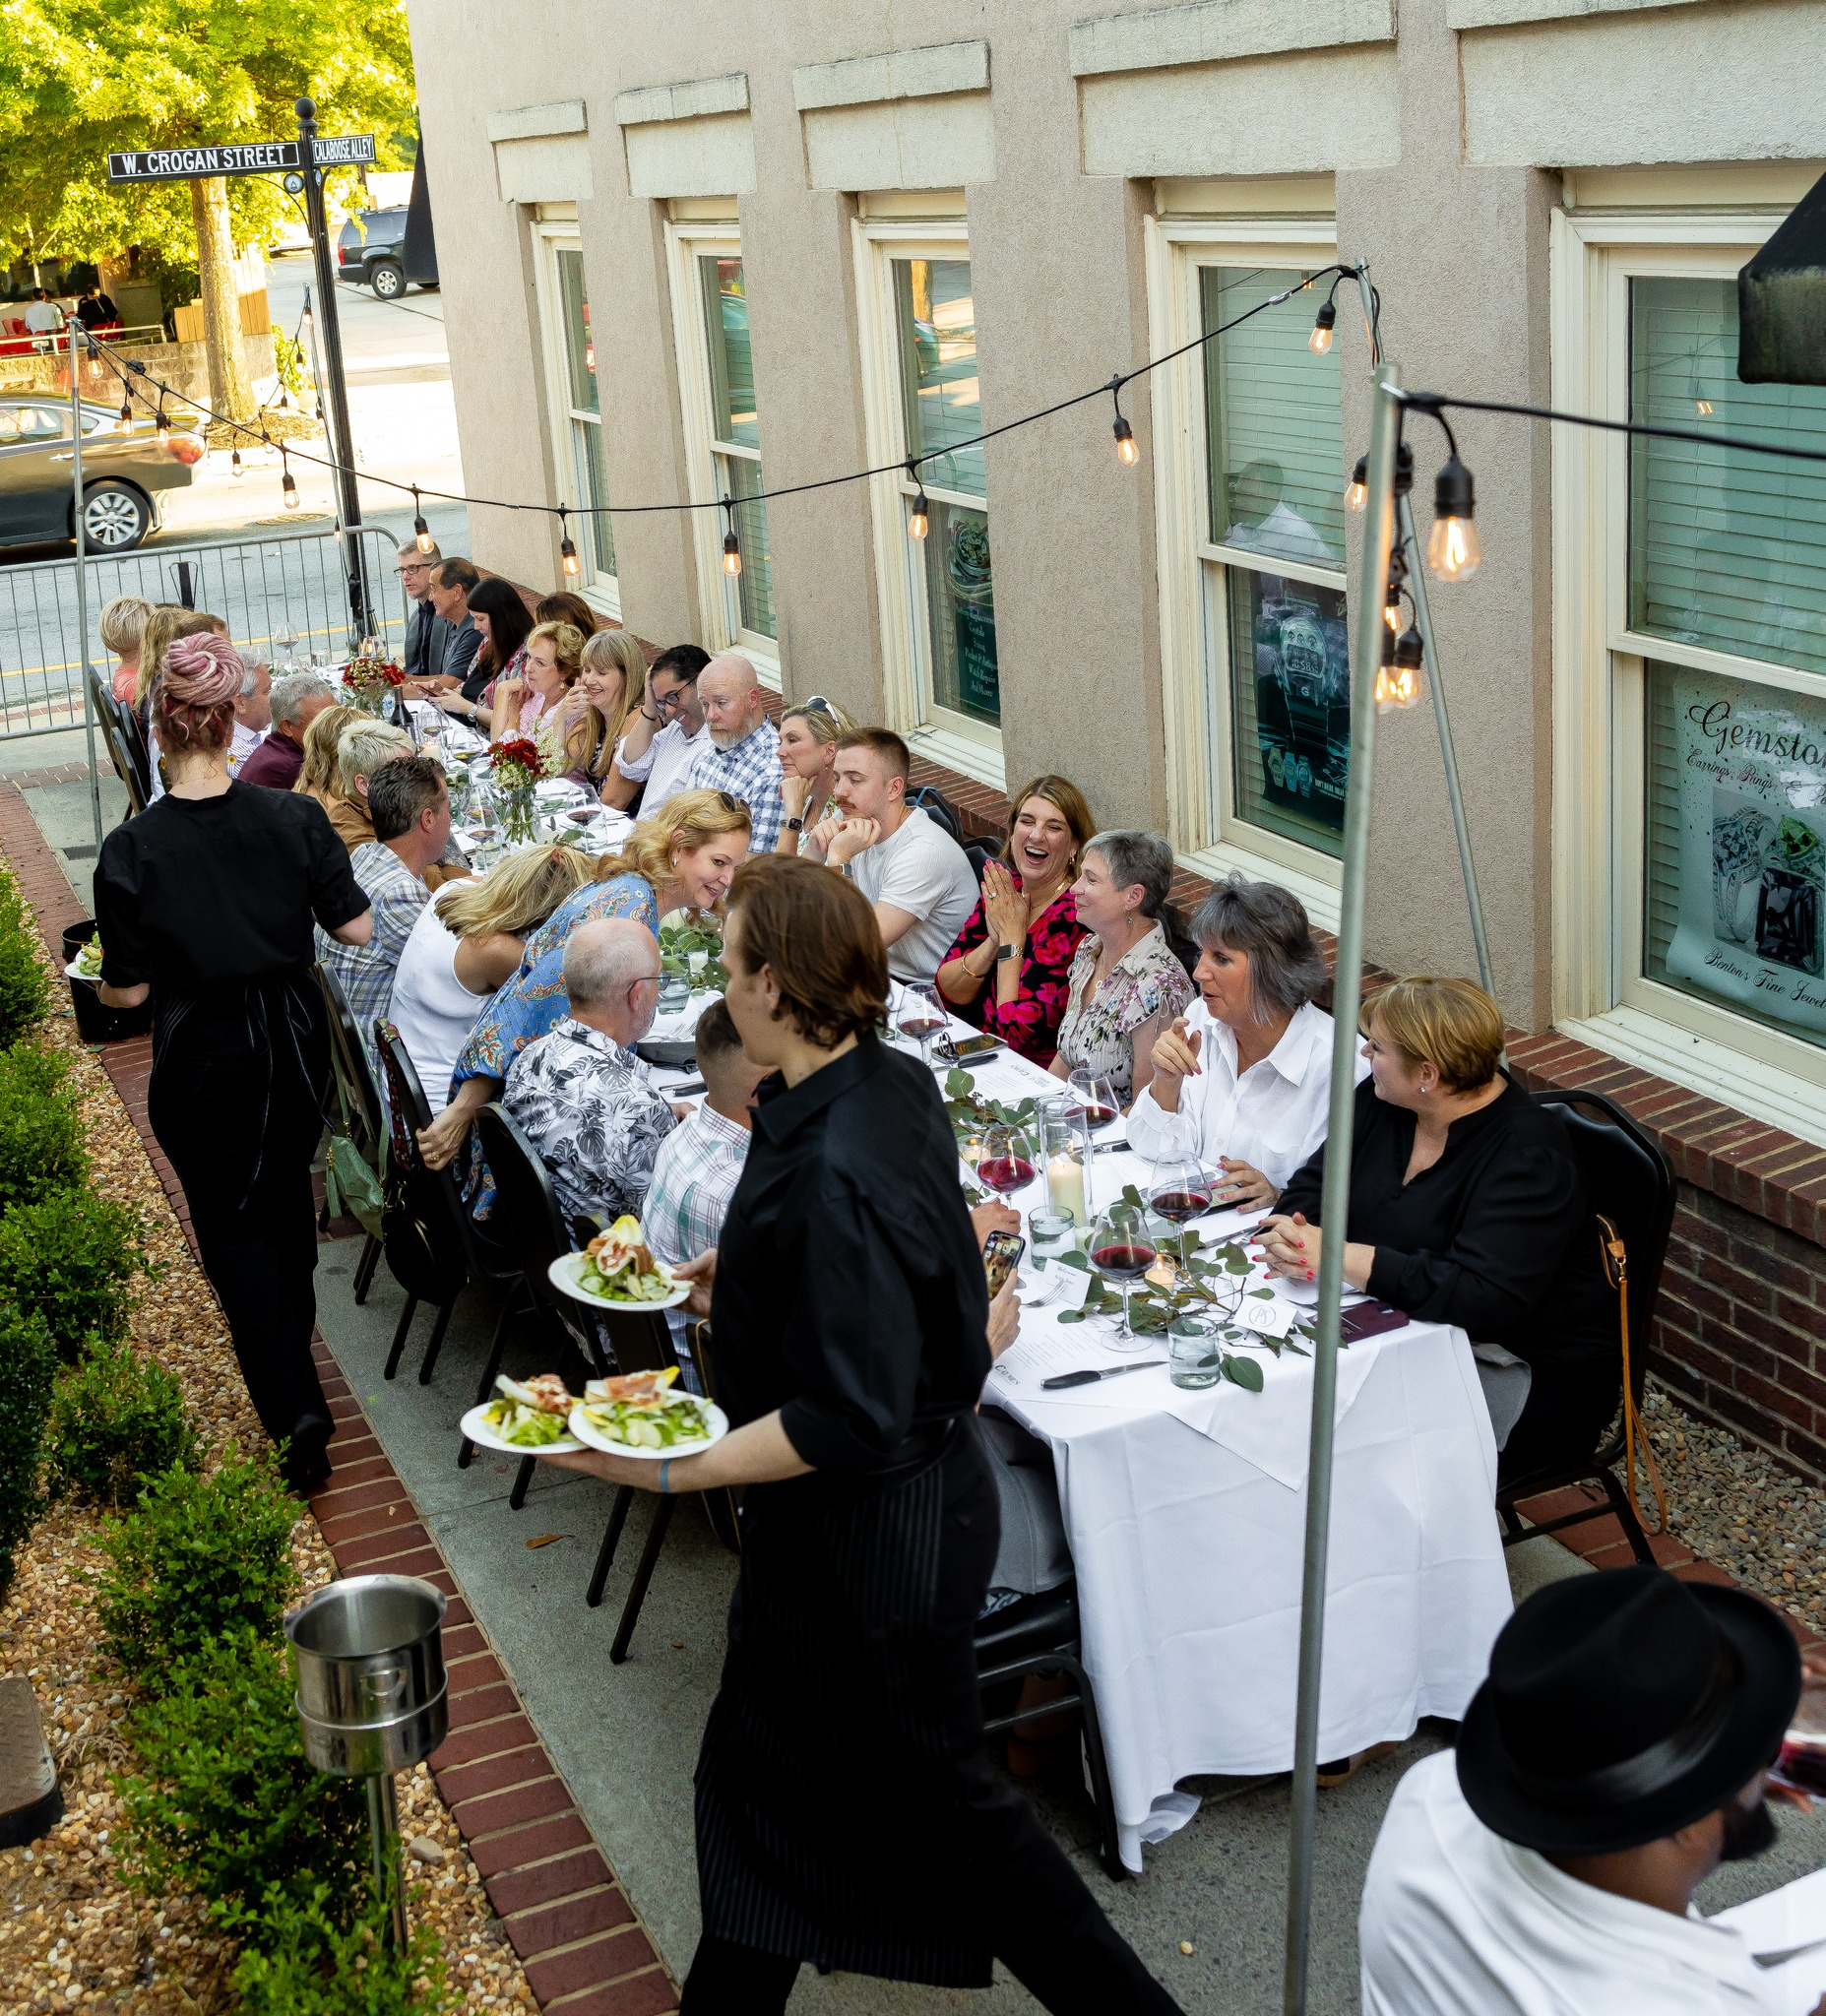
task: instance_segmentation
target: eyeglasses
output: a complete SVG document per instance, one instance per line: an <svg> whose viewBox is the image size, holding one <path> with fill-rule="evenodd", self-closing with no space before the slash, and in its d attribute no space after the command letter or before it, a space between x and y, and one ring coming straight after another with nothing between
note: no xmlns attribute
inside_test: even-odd
<svg viewBox="0 0 1826 2016"><path fill-rule="evenodd" d="M732 815L739 814L745 818L751 818L750 809L747 803L725 790L719 790L717 794L721 807L724 812Z"/></svg>
<svg viewBox="0 0 1826 2016"><path fill-rule="evenodd" d="M813 694L800 704L804 712L831 715L835 713L835 709L825 696Z"/></svg>

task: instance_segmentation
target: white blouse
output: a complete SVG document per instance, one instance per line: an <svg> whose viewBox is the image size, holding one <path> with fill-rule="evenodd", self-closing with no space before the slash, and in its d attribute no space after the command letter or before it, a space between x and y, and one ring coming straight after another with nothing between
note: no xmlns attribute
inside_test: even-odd
<svg viewBox="0 0 1826 2016"><path fill-rule="evenodd" d="M454 882L439 890L421 912L405 946L394 980L389 1016L399 1031L434 1117L446 1106L456 1061L490 994L472 994L456 976L455 960L460 941L437 914L439 904L449 891L473 885Z"/></svg>
<svg viewBox="0 0 1826 2016"><path fill-rule="evenodd" d="M1136 1102L1128 1117L1128 1141L1133 1152L1155 1160L1168 1153L1195 1154L1215 1170L1221 1156L1243 1162L1260 1170L1279 1190L1323 1143L1327 1131L1334 1024L1332 1017L1308 1002L1295 1011L1274 1050L1238 1076L1235 1035L1212 1015L1201 997L1183 1012L1188 1031L1199 1034L1200 1074L1181 1081L1177 1110L1168 1114L1157 1103L1151 1085ZM1370 1066L1357 1050L1354 1082L1360 1083Z"/></svg>

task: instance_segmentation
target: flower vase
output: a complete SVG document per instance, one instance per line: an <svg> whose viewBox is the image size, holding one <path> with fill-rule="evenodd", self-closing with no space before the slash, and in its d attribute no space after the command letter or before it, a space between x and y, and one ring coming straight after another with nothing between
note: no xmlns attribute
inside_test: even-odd
<svg viewBox="0 0 1826 2016"><path fill-rule="evenodd" d="M497 782L497 800L502 838L509 845L518 845L534 841L538 838L537 819L534 785L530 781L512 784Z"/></svg>

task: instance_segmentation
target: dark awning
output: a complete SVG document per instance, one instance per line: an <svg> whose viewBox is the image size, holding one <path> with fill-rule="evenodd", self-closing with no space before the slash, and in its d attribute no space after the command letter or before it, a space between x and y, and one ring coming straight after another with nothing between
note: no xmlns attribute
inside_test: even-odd
<svg viewBox="0 0 1826 2016"><path fill-rule="evenodd" d="M422 284L437 284L438 276L423 142L420 137L415 157L403 248L403 264L408 281Z"/></svg>
<svg viewBox="0 0 1826 2016"><path fill-rule="evenodd" d="M1738 374L1740 382L1826 385L1826 176L1807 193L1763 248L1739 273L1739 342Z"/></svg>

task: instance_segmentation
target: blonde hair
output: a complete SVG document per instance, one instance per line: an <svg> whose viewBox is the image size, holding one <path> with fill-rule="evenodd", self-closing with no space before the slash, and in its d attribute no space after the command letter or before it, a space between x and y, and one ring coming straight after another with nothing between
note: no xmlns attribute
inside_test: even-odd
<svg viewBox="0 0 1826 2016"><path fill-rule="evenodd" d="M601 628L588 638L582 651L582 665L587 668L611 665L623 673L622 698L612 718L593 703L591 709L601 727L593 770L604 775L629 716L645 701L647 663L645 651L633 633L623 628Z"/></svg>
<svg viewBox="0 0 1826 2016"><path fill-rule="evenodd" d="M304 758L299 775L292 788L294 791L316 795L334 795L340 792L337 763L337 744L344 730L363 718L358 709L335 704L318 714L307 726L303 740Z"/></svg>
<svg viewBox="0 0 1826 2016"><path fill-rule="evenodd" d="M695 851L722 834L753 831L748 809L720 790L692 789L676 793L653 816L638 822L621 852L598 858L594 880L605 881L622 874L634 874L657 890L675 879L674 863L678 854Z"/></svg>
<svg viewBox="0 0 1826 2016"><path fill-rule="evenodd" d="M139 653L146 624L156 606L139 596L120 596L109 601L100 612L98 630L100 641L106 650L123 661Z"/></svg>
<svg viewBox="0 0 1826 2016"><path fill-rule="evenodd" d="M344 731L337 744L337 786L346 797L356 797L355 780L359 777L370 777L374 771L397 756L409 756L416 753L410 734L399 726L362 716Z"/></svg>
<svg viewBox="0 0 1826 2016"><path fill-rule="evenodd" d="M438 904L438 917L459 939L503 932L521 938L546 920L557 907L589 879L593 862L577 849L563 846L527 847L506 857L480 879L461 884Z"/></svg>
<svg viewBox="0 0 1826 2016"><path fill-rule="evenodd" d="M1394 1045L1413 1066L1429 1062L1438 1070L1441 1086L1451 1092L1471 1092L1488 1085L1496 1073L1505 1045L1505 1026L1499 1006L1480 985L1465 978L1411 976L1379 989L1364 1002L1358 1023L1364 1034Z"/></svg>
<svg viewBox="0 0 1826 2016"><path fill-rule="evenodd" d="M141 628L139 663L133 705L143 711L172 643L180 638L226 631L221 619L207 612L189 610L180 605L155 604Z"/></svg>
<svg viewBox="0 0 1826 2016"><path fill-rule="evenodd" d="M814 707L808 703L796 703L786 708L781 717L782 723L789 719L801 719L813 736L820 744L828 746L835 743L839 738L854 731L856 724L842 708L822 696L813 696L820 704Z"/></svg>
<svg viewBox="0 0 1826 2016"><path fill-rule="evenodd" d="M585 641L584 633L571 623L557 621L537 623L530 632L526 641L526 649L540 640L549 640L553 646L554 657L567 688L574 684L580 669Z"/></svg>

